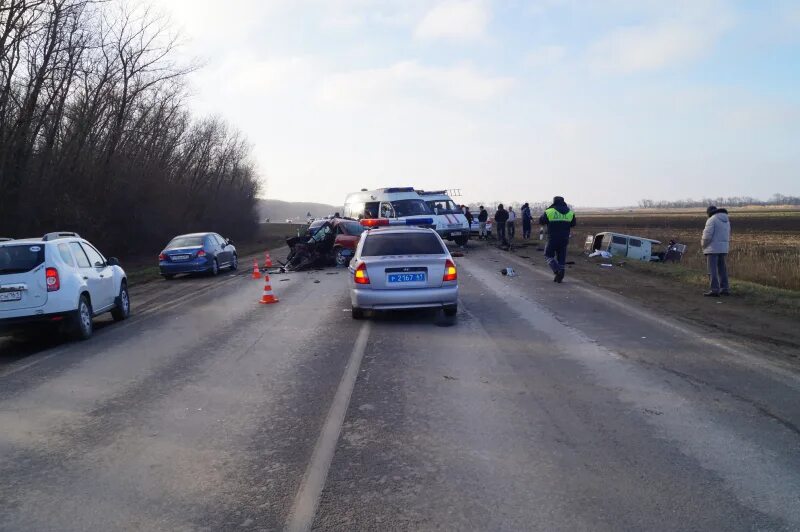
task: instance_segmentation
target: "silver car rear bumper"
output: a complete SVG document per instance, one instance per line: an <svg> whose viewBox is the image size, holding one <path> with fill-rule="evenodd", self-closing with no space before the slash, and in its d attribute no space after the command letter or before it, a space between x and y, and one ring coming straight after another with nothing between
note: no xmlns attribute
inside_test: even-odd
<svg viewBox="0 0 800 532"><path fill-rule="evenodd" d="M411 289L390 289L378 290L362 288L351 288L351 303L353 307L363 309L385 310L417 308L440 308L457 304L458 294L458 285L437 288Z"/></svg>

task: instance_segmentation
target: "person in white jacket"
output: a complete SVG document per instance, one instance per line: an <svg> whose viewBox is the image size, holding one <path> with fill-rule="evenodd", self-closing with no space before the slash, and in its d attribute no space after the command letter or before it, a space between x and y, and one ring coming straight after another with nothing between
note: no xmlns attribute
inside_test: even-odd
<svg viewBox="0 0 800 532"><path fill-rule="evenodd" d="M508 210L507 234L509 240L513 240L515 236L515 230L516 212L514 211L513 206L510 206Z"/></svg>
<svg viewBox="0 0 800 532"><path fill-rule="evenodd" d="M706 256L710 281L710 290L703 295L710 297L728 296L730 292L726 261L726 257L729 252L731 229L727 210L718 208L712 205L707 208L708 218L702 235L701 244L704 255Z"/></svg>

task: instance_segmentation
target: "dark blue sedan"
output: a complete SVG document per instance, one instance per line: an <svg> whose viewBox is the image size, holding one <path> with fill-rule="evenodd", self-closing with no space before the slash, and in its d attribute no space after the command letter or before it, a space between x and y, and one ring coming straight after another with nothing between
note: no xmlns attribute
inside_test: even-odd
<svg viewBox="0 0 800 532"><path fill-rule="evenodd" d="M238 257L236 249L230 239L226 239L215 233L195 233L177 236L170 241L159 256L159 262L160 274L167 279L172 279L176 274L187 273L207 273L216 276L222 268L228 268L235 271L238 267Z"/></svg>

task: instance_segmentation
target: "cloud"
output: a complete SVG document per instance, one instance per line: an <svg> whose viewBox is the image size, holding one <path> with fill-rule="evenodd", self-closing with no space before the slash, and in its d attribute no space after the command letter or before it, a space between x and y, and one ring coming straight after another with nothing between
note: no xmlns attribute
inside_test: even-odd
<svg viewBox="0 0 800 532"><path fill-rule="evenodd" d="M514 84L513 78L484 76L468 63L448 68L440 68L421 65L414 61L403 61L386 68L372 69L335 74L324 80L321 93L321 100L331 103L377 103L389 98L419 95L436 96L464 101L486 101L498 96L510 89Z"/></svg>
<svg viewBox="0 0 800 532"><path fill-rule="evenodd" d="M458 41L480 40L485 37L485 31L490 17L490 13L486 2L481 0L448 0L433 7L422 19L417 26L415 34L417 38L424 40L431 40L440 39Z"/></svg>
<svg viewBox="0 0 800 532"><path fill-rule="evenodd" d="M697 60L710 53L720 38L732 26L732 18L722 4L710 0L686 4L673 10L662 11L660 6L644 9L646 22L616 28L590 46L588 53L590 64L599 71L625 73L657 70L676 66Z"/></svg>
<svg viewBox="0 0 800 532"><path fill-rule="evenodd" d="M531 68L538 68L552 66L561 62L564 58L566 54L566 50L563 46L555 45L546 45L533 50L526 55L525 64Z"/></svg>

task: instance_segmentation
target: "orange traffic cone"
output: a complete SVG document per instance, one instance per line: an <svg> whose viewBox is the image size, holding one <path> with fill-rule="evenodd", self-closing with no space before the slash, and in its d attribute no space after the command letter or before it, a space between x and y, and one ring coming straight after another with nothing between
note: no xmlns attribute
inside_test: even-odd
<svg viewBox="0 0 800 532"><path fill-rule="evenodd" d="M272 268L273 266L273 264L269 253L268 250L265 254L265 265L264 263L265 268Z"/></svg>
<svg viewBox="0 0 800 532"><path fill-rule="evenodd" d="M268 274L265 274L265 285L262 297L259 303L262 304L270 304L277 303L279 300L273 295L272 290L270 283L270 279Z"/></svg>
<svg viewBox="0 0 800 532"><path fill-rule="evenodd" d="M261 275L257 261L258 260L254 260L254 264L252 276L252 279L261 279Z"/></svg>

